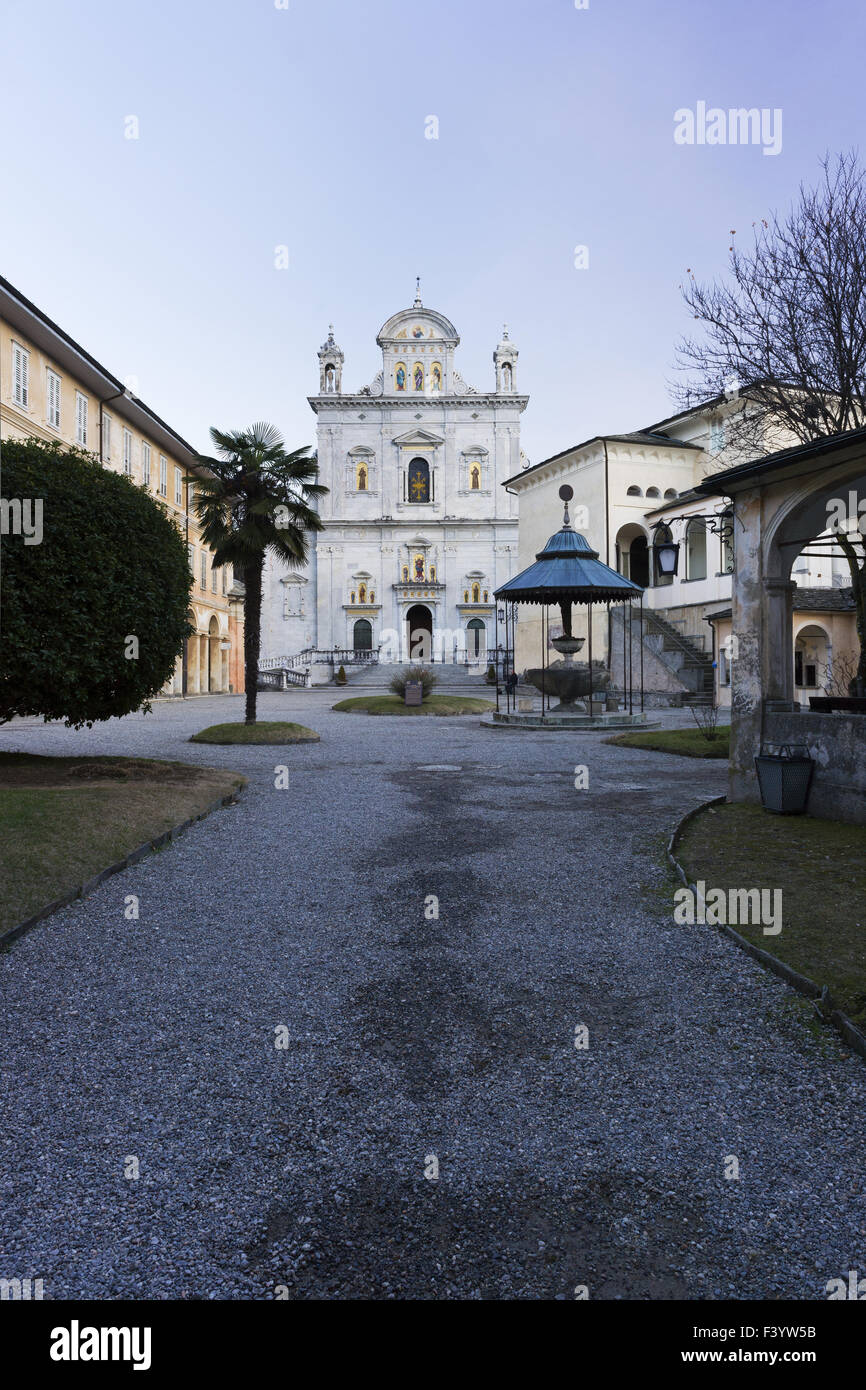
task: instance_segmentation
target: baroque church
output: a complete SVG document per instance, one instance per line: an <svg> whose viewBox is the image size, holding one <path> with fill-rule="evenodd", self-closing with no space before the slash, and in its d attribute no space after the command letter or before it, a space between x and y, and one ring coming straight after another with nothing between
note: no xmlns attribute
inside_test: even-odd
<svg viewBox="0 0 866 1390"><path fill-rule="evenodd" d="M458 330L444 314L423 305L419 286L413 305L390 316L377 335L382 366L370 384L354 392L343 389L344 356L331 331L319 352L319 392L307 399L317 418L317 450L321 481L329 490L319 505L325 529L312 537L308 567L293 572L270 557L266 568L262 637L262 665L307 668L314 684L330 680L335 665L377 657L381 662L481 660L495 642L494 591L517 570L517 501L501 484L525 466L520 447L520 418L529 400L517 389L517 350L505 331L493 354L495 378L491 391L468 385L455 364Z"/></svg>

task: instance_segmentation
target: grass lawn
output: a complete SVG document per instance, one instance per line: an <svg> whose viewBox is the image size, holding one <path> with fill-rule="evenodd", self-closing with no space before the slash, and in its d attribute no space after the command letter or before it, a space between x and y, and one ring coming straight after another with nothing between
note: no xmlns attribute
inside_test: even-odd
<svg viewBox="0 0 866 1390"><path fill-rule="evenodd" d="M492 702L480 698L433 694L425 699L421 706L406 706L402 698L393 694L355 697L338 702L332 707L335 711L375 715L418 716L445 716L481 713L496 707Z"/></svg>
<svg viewBox="0 0 866 1390"><path fill-rule="evenodd" d="M51 757L5 752L0 755L0 931L7 930L63 894L69 892L134 849L203 810L245 783L246 778L231 772L176 763L131 758Z"/></svg>
<svg viewBox="0 0 866 1390"><path fill-rule="evenodd" d="M783 928L777 936L764 936L760 925L734 927L747 940L781 959L820 985L828 985L835 1004L859 1027L866 1031L866 827L801 816L777 816L751 805L720 805L700 813L685 829L676 854L692 881L705 880L708 887L781 888Z"/></svg>
<svg viewBox="0 0 866 1390"><path fill-rule="evenodd" d="M281 745L319 741L319 734L303 725L292 722L263 722L252 725L241 723L226 723L210 726L190 738L190 742L226 745L231 744L276 744Z"/></svg>
<svg viewBox="0 0 866 1390"><path fill-rule="evenodd" d="M605 741L610 744L675 754L689 757L727 759L729 755L730 728L722 725L717 731L716 736L712 741L707 740L697 728L666 730L655 732L626 732L611 737Z"/></svg>

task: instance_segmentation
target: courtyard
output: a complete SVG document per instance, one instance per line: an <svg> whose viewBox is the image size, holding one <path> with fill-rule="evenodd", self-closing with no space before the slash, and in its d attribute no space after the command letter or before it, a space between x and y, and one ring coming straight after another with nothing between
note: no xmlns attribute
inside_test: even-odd
<svg viewBox="0 0 866 1390"><path fill-rule="evenodd" d="M241 697L159 702L152 711L77 732L28 720L3 729L2 749L46 754L162 758L240 773L249 780L241 799L35 928L0 954L6 1010L0 1046L0 1249L10 1272L43 1280L49 1298L494 1298L615 1299L826 1298L827 1281L866 1267L866 1205L860 1159L865 1067L802 999L708 927L675 925L664 843L685 812L726 790L727 764L605 744L597 734L483 731L475 718L371 719L333 712L333 690L261 695L259 719L297 721L320 733L319 744L225 747L188 742L206 724L243 717ZM662 711L665 727L687 727L687 712ZM124 916L129 895L139 898L139 920Z"/></svg>

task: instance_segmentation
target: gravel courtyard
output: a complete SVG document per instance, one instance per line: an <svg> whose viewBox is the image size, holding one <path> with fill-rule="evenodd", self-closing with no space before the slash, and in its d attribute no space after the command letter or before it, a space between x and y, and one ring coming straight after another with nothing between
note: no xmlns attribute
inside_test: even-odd
<svg viewBox="0 0 866 1390"><path fill-rule="evenodd" d="M475 718L387 719L332 713L333 691L261 696L260 718L300 720L321 732L321 744L288 748L192 746L187 737L209 723L243 716L240 698L160 703L153 712L79 732L30 723L0 730L0 747L46 753L142 754L241 770L251 781L245 797L0 953L0 1278L42 1278L49 1298L573 1298L581 1285L592 1299L826 1298L826 1281L866 1269L863 1145L866 1066L812 1019L810 1007L709 928L673 924L673 885L661 862L663 842L684 811L724 790L726 766L607 746L595 735L482 731ZM140 920L123 915L128 894L140 898ZM290 768L289 789L274 788L276 765ZM589 767L589 789L575 789L575 766ZM739 1159L739 1179L725 1178L728 1156ZM578 1026L588 1028L588 1049L574 1046Z"/></svg>

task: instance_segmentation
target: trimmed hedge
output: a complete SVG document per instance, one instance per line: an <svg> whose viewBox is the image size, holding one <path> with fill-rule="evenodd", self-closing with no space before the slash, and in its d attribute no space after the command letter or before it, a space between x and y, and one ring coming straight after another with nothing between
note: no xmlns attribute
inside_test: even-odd
<svg viewBox="0 0 866 1390"><path fill-rule="evenodd" d="M3 534L0 571L0 723L15 716L39 715L78 727L145 708L171 676L189 628L188 614L192 580L184 537L165 509L147 492L80 449L33 439L2 442L2 498L42 503L42 542L27 545L23 534Z"/></svg>

